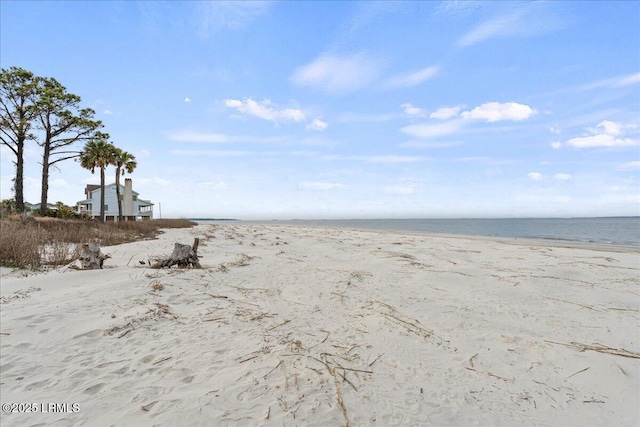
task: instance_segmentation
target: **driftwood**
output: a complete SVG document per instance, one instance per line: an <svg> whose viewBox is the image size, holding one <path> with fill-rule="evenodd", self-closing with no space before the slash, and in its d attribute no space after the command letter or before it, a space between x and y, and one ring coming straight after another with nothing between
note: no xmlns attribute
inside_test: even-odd
<svg viewBox="0 0 640 427"><path fill-rule="evenodd" d="M92 242L83 244L81 256L79 258L82 270L102 269L105 260L111 257L109 254L105 254L101 252L100 246L98 242Z"/></svg>
<svg viewBox="0 0 640 427"><path fill-rule="evenodd" d="M168 258L160 259L156 260L156 263L151 267L156 269L163 268L169 268L176 264L180 267L187 267L202 268L199 262L197 253L199 242L199 238L195 238L193 246L176 243L175 244L173 252Z"/></svg>

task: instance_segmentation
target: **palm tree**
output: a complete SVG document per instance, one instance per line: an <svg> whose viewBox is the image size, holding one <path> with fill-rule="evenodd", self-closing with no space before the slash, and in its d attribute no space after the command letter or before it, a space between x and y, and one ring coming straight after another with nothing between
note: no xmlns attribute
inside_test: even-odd
<svg viewBox="0 0 640 427"><path fill-rule="evenodd" d="M113 165L115 156L116 148L113 144L102 138L95 138L86 143L79 159L82 167L90 170L93 174L96 168L100 169L100 186L101 192L100 219L101 223L105 221L105 211L104 207L105 199L105 170L108 165Z"/></svg>
<svg viewBox="0 0 640 427"><path fill-rule="evenodd" d="M114 164L116 168L115 184L118 203L118 222L123 221L123 213L122 202L120 194L120 175L126 172L131 174L137 165L135 158L131 153L116 148L114 159Z"/></svg>

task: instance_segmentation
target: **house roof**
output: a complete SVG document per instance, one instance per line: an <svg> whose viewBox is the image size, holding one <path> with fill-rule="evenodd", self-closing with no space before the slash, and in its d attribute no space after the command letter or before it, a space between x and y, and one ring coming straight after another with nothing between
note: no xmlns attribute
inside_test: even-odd
<svg viewBox="0 0 640 427"><path fill-rule="evenodd" d="M89 187L94 187L94 185L87 185L87 189L92 193L100 190L100 186L99 185L95 186L97 188L91 188ZM110 188L115 187L116 183L112 183L112 184L105 185L105 191ZM120 187L123 194L125 186L122 184L120 184ZM139 193L135 191L132 190L132 194L137 196Z"/></svg>

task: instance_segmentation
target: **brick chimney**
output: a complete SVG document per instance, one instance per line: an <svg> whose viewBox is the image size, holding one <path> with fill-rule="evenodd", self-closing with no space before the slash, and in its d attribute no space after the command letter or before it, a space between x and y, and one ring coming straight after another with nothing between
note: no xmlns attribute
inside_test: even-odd
<svg viewBox="0 0 640 427"><path fill-rule="evenodd" d="M130 178L126 178L125 181L123 199L123 214L126 218L126 216L136 216L138 212L133 212L133 200L132 181Z"/></svg>

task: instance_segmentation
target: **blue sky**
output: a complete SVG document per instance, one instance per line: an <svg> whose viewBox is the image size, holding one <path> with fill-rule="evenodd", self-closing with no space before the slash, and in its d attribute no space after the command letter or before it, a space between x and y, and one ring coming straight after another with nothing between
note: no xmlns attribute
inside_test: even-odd
<svg viewBox="0 0 640 427"><path fill-rule="evenodd" d="M130 177L141 197L162 205L162 217L232 217L240 219L442 217L596 216L640 215L640 2L229 2L71 2L1 1L0 60L2 67L21 66L41 76L55 77L97 114L115 144L137 156L138 167ZM50 200L73 204L83 198L83 187L100 179L71 160L51 174ZM28 147L25 190L26 199L37 203L40 192L39 149ZM3 147L1 166L2 199L11 197L11 179L14 174L11 154Z"/></svg>

